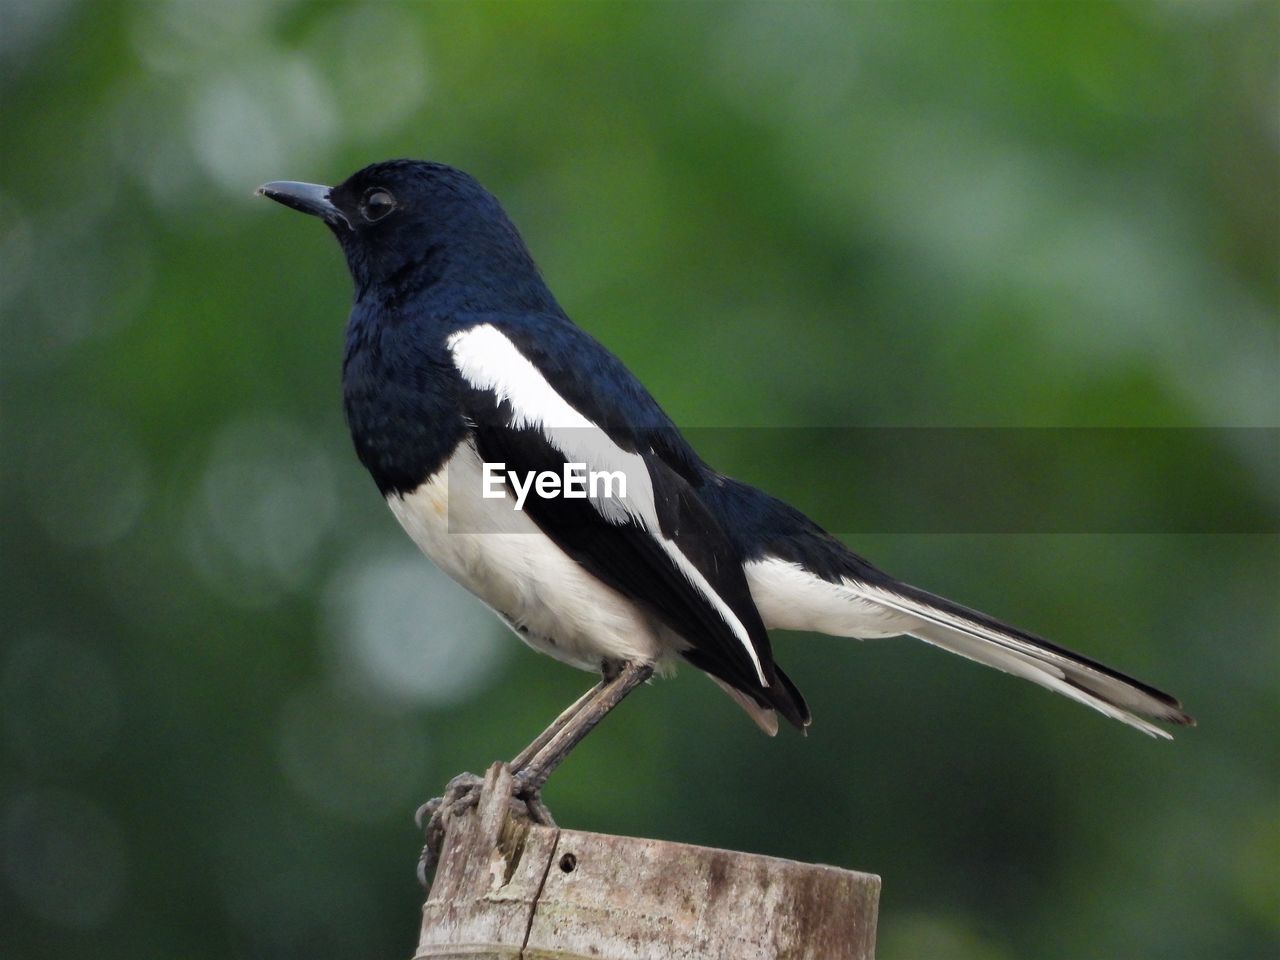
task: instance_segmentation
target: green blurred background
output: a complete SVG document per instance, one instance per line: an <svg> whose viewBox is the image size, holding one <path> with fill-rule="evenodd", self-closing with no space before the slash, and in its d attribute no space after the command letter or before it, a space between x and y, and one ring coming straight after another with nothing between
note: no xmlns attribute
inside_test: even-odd
<svg viewBox="0 0 1280 960"><path fill-rule="evenodd" d="M1280 724L1276 432L1188 431L1185 453L1146 473L1062 457L1034 493L1047 518L1095 466L1126 478L1123 502L1177 518L1183 479L1194 476L1196 505L1242 504L1239 522L1089 527L926 526L877 521L877 501L943 518L989 500L981 478L949 486L932 466L860 469L856 434L788 432L799 427L1276 427L1280 418L1278 6L1264 3L452 4L6 0L0 4L0 307L3 311L3 530L0 671L0 954L7 958L396 958L412 954L419 901L411 811L455 773L512 754L590 680L528 651L412 550L353 458L340 410L338 376L349 286L336 245L320 226L250 195L268 178L335 182L369 161L403 155L446 160L474 173L504 200L569 313L623 357L683 426L777 428L707 432L716 466L787 496L893 572L1077 647L1179 694L1201 725L1161 744L1024 683L909 642L776 636L776 652L814 707L812 735L767 739L694 670L640 692L576 753L547 790L561 824L823 861L882 874L882 960L1275 957L1280 950ZM1014 466L993 462L988 473L1019 489Z"/></svg>

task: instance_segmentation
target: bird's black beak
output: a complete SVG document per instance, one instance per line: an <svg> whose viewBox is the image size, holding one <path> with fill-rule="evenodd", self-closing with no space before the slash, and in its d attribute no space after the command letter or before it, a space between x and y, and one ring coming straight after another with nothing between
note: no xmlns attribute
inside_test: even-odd
<svg viewBox="0 0 1280 960"><path fill-rule="evenodd" d="M295 210L322 218L331 225L341 224L346 227L350 227L350 223L344 213L329 200L331 188L323 185L291 181L272 181L264 184L256 189L256 194L267 197Z"/></svg>

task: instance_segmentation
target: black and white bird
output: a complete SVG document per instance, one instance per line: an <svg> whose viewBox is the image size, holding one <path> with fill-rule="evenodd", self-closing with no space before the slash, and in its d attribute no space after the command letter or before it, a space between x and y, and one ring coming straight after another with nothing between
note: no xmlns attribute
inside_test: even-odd
<svg viewBox="0 0 1280 960"><path fill-rule="evenodd" d="M616 357L569 319L547 287L519 234L495 198L471 176L439 163L397 160L369 165L334 188L295 182L268 182L258 193L325 221L342 246L355 286L343 367L343 402L357 454L405 531L429 558L496 612L531 647L574 666L601 673L603 679L511 764L521 789L531 798L558 762L631 688L682 660L705 672L769 734L777 733L778 715L802 730L812 719L801 693L774 659L767 630L780 627L862 639L907 635L1046 687L1155 737L1170 737L1156 722L1191 724L1176 698L1080 654L894 578L864 560L796 509L705 464L638 380ZM585 483L588 475L624 480L610 489Z"/></svg>

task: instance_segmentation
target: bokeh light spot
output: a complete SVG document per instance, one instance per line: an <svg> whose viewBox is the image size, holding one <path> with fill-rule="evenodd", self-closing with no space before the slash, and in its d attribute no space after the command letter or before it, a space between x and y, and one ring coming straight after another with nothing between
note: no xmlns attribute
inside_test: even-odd
<svg viewBox="0 0 1280 960"><path fill-rule="evenodd" d="M337 573L328 587L329 628L337 655L336 674L349 680L353 673L381 696L389 695L402 701L443 706L472 697L493 678L511 642L490 611L406 543L352 562Z"/></svg>
<svg viewBox="0 0 1280 960"><path fill-rule="evenodd" d="M3 27L0 31L0 61L12 61L34 52L61 27L68 13L74 5L74 0L6 0L3 4Z"/></svg>
<svg viewBox="0 0 1280 960"><path fill-rule="evenodd" d="M25 493L31 513L54 541L68 547L104 547L121 539L136 525L151 495L150 468L129 424L103 411L82 409L68 412L35 427L29 438L34 454L25 458Z"/></svg>
<svg viewBox="0 0 1280 960"><path fill-rule="evenodd" d="M125 847L115 821L101 808L81 796L64 791L42 790L17 795L7 803L0 828L4 873L12 892L27 909L45 920L60 925L83 928L97 926L109 919L121 898L126 884Z"/></svg>
<svg viewBox="0 0 1280 960"><path fill-rule="evenodd" d="M331 464L324 450L300 428L282 419L263 417L236 421L223 430L216 440L197 495L190 504L186 529L188 556L205 583L224 598L241 605L258 606L275 602L282 594L302 588L309 580L320 548L331 529L337 512L337 494Z"/></svg>
<svg viewBox="0 0 1280 960"><path fill-rule="evenodd" d="M321 22L309 43L315 61L326 64L325 75L331 85L346 135L353 138L380 136L395 128L425 100L429 87L427 57L416 19L400 7L387 4L365 4L352 8L336 7L331 15Z"/></svg>
<svg viewBox="0 0 1280 960"><path fill-rule="evenodd" d="M427 758L427 742L408 718L352 696L312 686L295 693L282 708L279 725L278 746L281 765L290 784L311 803L333 815L356 822L375 822L387 816L402 815L413 800L411 790Z"/></svg>
<svg viewBox="0 0 1280 960"><path fill-rule="evenodd" d="M93 647L64 637L32 636L17 641L6 652L0 671L0 715L3 719L3 733L11 748L29 767L65 777L86 768L111 746L120 720L118 685L112 669Z"/></svg>
<svg viewBox="0 0 1280 960"><path fill-rule="evenodd" d="M327 86L310 62L297 55L280 55L270 60L253 62L242 69L211 78L198 92L189 115L189 127L196 160L228 195L240 197L264 180L292 175L289 171L317 166L317 155L327 151L337 135L338 123Z"/></svg>
<svg viewBox="0 0 1280 960"><path fill-rule="evenodd" d="M134 322L145 307L153 289L154 273L151 247L146 235L114 220L104 206L110 202L107 186L89 202L72 198L73 211L63 214L45 216L28 252L25 289L32 309L24 310L24 322L12 331L20 358L28 366L41 367L61 358L63 351L95 338L101 340ZM14 239L20 257L23 253L21 236ZM104 234L111 234L111 243L103 244Z"/></svg>

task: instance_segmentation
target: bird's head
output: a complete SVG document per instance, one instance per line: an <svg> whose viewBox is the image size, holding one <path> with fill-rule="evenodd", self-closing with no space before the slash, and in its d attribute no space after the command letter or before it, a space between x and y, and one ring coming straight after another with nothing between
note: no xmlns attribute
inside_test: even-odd
<svg viewBox="0 0 1280 960"><path fill-rule="evenodd" d="M368 165L334 187L285 180L265 183L256 192L298 211L321 217L340 241L360 298L368 292L403 299L442 284L475 300L475 293L489 291L489 299L499 292L513 303L485 304L491 306L542 306L529 301L549 297L523 241L496 199L470 175L444 164L410 160L393 160Z"/></svg>

